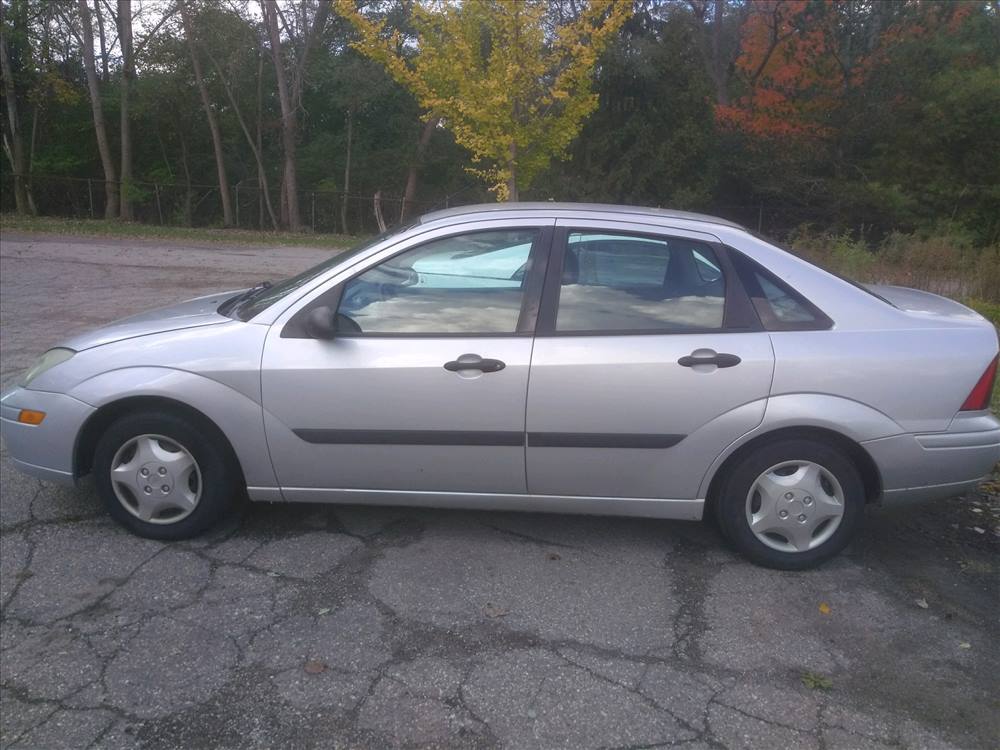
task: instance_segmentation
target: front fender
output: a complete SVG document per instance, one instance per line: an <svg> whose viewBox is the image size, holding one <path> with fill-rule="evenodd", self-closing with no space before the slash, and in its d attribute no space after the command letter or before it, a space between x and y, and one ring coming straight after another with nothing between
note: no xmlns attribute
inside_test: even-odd
<svg viewBox="0 0 1000 750"><path fill-rule="evenodd" d="M160 397L180 402L202 413L219 427L230 442L239 461L248 486L275 487L277 483L264 436L262 406L242 393L209 378L189 372L165 367L131 367L109 371L80 382L66 394L97 408L131 397Z"/></svg>
<svg viewBox="0 0 1000 750"><path fill-rule="evenodd" d="M729 444L711 465L701 481L698 497L706 497L711 483L722 464L741 447L751 441L768 433L789 428L819 428L837 433L857 443L900 434L904 432L901 426L885 414L868 405L842 397L812 393L792 393L768 398L763 418L759 425Z"/></svg>

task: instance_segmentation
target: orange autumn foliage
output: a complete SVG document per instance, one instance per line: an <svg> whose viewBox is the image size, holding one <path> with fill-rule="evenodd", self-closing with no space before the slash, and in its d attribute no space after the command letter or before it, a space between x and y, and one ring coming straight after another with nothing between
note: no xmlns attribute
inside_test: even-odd
<svg viewBox="0 0 1000 750"><path fill-rule="evenodd" d="M833 133L833 116L848 92L862 84L874 68L883 63L894 45L932 33L954 33L971 12L970 6L912 1L908 7L909 13L901 14L881 32L875 40L863 45L859 39L852 39L840 13L847 5L841 0L750 0L748 12L740 31L740 45L734 68L744 92L730 103L715 105L716 120L721 127L764 140L793 140L825 139Z"/></svg>

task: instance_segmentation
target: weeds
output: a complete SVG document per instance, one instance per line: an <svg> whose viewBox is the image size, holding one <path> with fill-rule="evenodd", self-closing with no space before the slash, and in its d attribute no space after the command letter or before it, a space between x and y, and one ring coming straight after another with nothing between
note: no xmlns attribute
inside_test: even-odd
<svg viewBox="0 0 1000 750"><path fill-rule="evenodd" d="M789 237L789 244L796 253L824 267L860 282L909 286L971 302L976 309L996 323L1000 320L1000 245L976 249L967 238L959 233L921 235L893 233L874 249L862 240L843 234L816 233L808 228L800 228Z"/></svg>

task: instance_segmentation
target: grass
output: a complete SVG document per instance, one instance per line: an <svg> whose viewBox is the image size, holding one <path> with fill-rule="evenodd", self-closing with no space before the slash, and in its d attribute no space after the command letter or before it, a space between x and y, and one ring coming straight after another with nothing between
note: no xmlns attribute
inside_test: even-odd
<svg viewBox="0 0 1000 750"><path fill-rule="evenodd" d="M295 246L342 249L359 243L359 238L347 235L280 232L263 232L251 230L196 227L162 226L110 220L86 219L70 219L51 217L28 217L5 213L0 216L0 232L16 231L60 235L134 239L160 239L178 241L252 245Z"/></svg>

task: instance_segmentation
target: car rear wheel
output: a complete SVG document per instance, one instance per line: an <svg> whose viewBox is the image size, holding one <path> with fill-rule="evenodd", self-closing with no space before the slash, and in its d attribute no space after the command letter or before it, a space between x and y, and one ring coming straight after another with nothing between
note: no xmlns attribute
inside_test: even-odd
<svg viewBox="0 0 1000 750"><path fill-rule="evenodd" d="M127 528L143 537L170 540L190 538L210 528L230 509L239 489L239 475L233 461L218 440L212 440L204 431L181 416L167 412L151 411L125 416L112 423L99 440L95 450L93 469L98 490L111 516Z"/></svg>
<svg viewBox="0 0 1000 750"><path fill-rule="evenodd" d="M863 517L865 494L861 476L849 457L835 447L813 439L787 439L760 446L739 460L724 480L715 508L718 523L724 535L743 554L757 564L779 569L798 570L815 566L839 553L855 535Z"/></svg>

